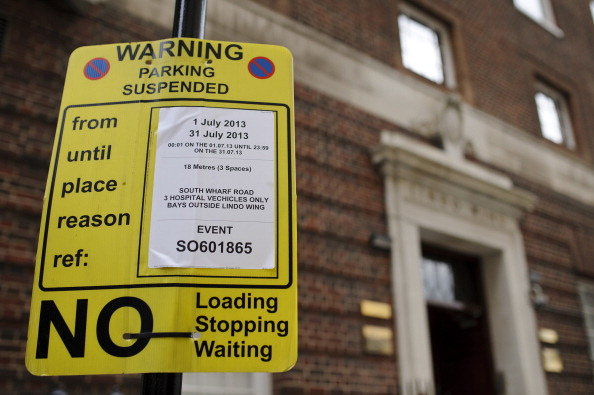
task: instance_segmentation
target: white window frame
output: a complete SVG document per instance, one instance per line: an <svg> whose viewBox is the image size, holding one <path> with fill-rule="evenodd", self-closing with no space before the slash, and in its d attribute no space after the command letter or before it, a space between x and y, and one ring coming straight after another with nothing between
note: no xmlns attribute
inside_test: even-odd
<svg viewBox="0 0 594 395"><path fill-rule="evenodd" d="M576 145L568 104L564 94L548 85L541 83L537 83L536 86L535 99L536 107L539 118L541 132L544 138L555 143L566 147L570 149L575 149ZM555 102L556 114L560 124L561 141L557 141L551 136L546 136L542 121L543 114L541 114L542 109L538 106L537 95L542 94L553 100L554 104Z"/></svg>
<svg viewBox="0 0 594 395"><path fill-rule="evenodd" d="M445 86L451 89L455 88L457 83L456 80L451 40L449 31L446 24L410 6L403 4L400 8L398 19L400 23L402 14L403 15L425 26L437 34L438 38L442 64L442 69L444 81L439 83L426 77L412 69L404 66L409 70L420 76L438 84ZM401 56L404 65L404 55L402 37L402 31L399 22L399 30L401 49Z"/></svg>
<svg viewBox="0 0 594 395"><path fill-rule="evenodd" d="M201 395L205 394L210 395L272 395L272 376L268 373L184 373L182 383L182 395ZM249 381L248 387L238 387L237 383Z"/></svg>
<svg viewBox="0 0 594 395"><path fill-rule="evenodd" d="M513 0L515 8L540 25L554 35L560 38L564 36L563 31L558 27L556 23L552 6L550 0ZM533 12L527 3L533 1L538 2L542 13L538 13Z"/></svg>

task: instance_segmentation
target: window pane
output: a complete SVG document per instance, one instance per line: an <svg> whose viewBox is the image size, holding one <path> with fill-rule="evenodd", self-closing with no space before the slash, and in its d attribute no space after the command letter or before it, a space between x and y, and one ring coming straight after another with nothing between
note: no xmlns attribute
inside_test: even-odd
<svg viewBox="0 0 594 395"><path fill-rule="evenodd" d="M545 15L542 0L514 0L516 7L532 17L537 20L545 20Z"/></svg>
<svg viewBox="0 0 594 395"><path fill-rule="evenodd" d="M446 302L452 302L456 301L455 292L455 285L453 270L451 266L444 262L435 261L427 258L423 258L423 271L425 296L427 300Z"/></svg>
<svg viewBox="0 0 594 395"><path fill-rule="evenodd" d="M555 100L551 97L541 92L537 92L535 96L538 114L541 126L542 133L545 138L559 144L564 144L564 135L562 126L560 109Z"/></svg>
<svg viewBox="0 0 594 395"><path fill-rule="evenodd" d="M594 0L590 2L590 8L593 20L594 18Z"/></svg>
<svg viewBox="0 0 594 395"><path fill-rule="evenodd" d="M480 265L478 259L474 257L456 254L448 251L431 250L431 247L426 247L423 252L422 267L425 297L428 301L446 303L460 303L472 305L482 304L482 298L480 294Z"/></svg>
<svg viewBox="0 0 594 395"><path fill-rule="evenodd" d="M398 19L399 23L401 46L403 63L405 67L426 78L439 84L444 84L444 71L439 36L435 30L408 17L408 16L401 14Z"/></svg>

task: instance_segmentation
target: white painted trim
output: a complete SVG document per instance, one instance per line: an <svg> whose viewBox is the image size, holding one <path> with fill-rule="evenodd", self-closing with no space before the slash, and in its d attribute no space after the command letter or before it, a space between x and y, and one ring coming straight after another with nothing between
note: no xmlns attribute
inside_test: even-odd
<svg viewBox="0 0 594 395"><path fill-rule="evenodd" d="M428 83L424 83L341 43L312 29L246 0L217 0L209 10L213 38L274 44L286 46L292 51L294 58L295 80L300 83L375 116L426 136L436 134L431 127L451 96ZM588 204L594 204L594 171L590 166L539 137L517 128L462 102L460 108L462 134L466 140L466 144L479 159L540 183L556 191Z"/></svg>
<svg viewBox="0 0 594 395"><path fill-rule="evenodd" d="M545 376L541 367L535 316L529 296L529 281L522 236L518 222L522 213L534 206L536 197L516 189L497 173L483 178L473 170L469 170L436 149L431 154L423 143L387 132L382 132L382 144L374 154L374 162L381 166L385 179L389 234L392 241L392 277L400 375L403 395L415 395L421 390L433 391L432 367L426 308L421 271L421 243L426 242L480 257L484 266L484 279L495 368L504 375L507 395L547 395ZM471 169L474 165L468 162L467 167Z"/></svg>

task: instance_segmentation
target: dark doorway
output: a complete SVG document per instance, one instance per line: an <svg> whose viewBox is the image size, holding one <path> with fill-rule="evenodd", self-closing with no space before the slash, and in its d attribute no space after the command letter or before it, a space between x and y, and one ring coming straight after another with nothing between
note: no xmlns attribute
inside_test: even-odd
<svg viewBox="0 0 594 395"><path fill-rule="evenodd" d="M484 300L480 259L428 246L423 246L423 273L429 320L435 385L437 395L496 395L487 316Z"/></svg>

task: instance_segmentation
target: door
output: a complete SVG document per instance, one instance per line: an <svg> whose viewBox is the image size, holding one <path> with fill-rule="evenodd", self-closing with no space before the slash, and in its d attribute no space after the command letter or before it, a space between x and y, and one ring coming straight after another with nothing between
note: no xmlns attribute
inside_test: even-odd
<svg viewBox="0 0 594 395"><path fill-rule="evenodd" d="M487 315L484 300L480 260L474 257L454 253L434 247L423 246L423 276L430 330L435 389L437 395L496 395Z"/></svg>

